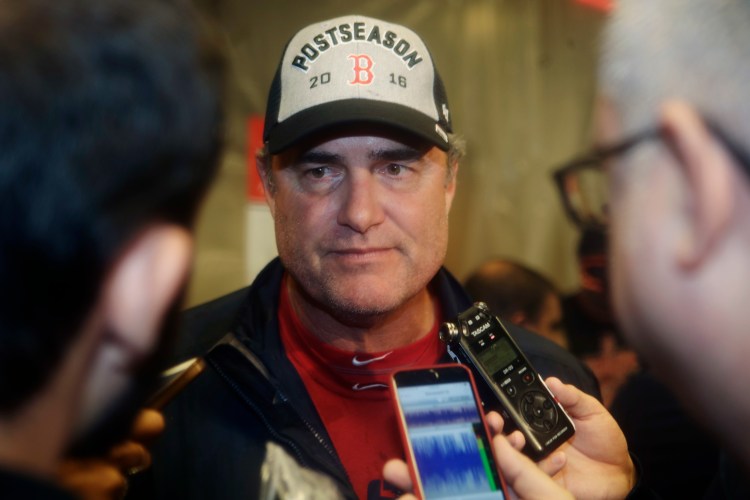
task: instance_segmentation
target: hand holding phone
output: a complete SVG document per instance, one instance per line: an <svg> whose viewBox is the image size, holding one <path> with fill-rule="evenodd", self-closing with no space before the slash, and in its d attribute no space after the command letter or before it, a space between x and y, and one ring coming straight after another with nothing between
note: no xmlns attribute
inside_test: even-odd
<svg viewBox="0 0 750 500"><path fill-rule="evenodd" d="M423 499L443 498L448 499L485 499L502 500L507 498L504 480L497 469L492 450L491 438L485 422L471 373L462 365L438 365L421 369L398 371L392 375L392 391L414 486L416 493Z"/></svg>

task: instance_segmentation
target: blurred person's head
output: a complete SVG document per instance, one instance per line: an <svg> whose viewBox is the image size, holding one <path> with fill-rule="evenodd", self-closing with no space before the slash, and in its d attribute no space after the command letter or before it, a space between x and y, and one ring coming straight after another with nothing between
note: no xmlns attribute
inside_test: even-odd
<svg viewBox="0 0 750 500"><path fill-rule="evenodd" d="M672 388L750 464L750 432L745 424L750 414L750 399L745 388L750 376L750 342L747 298L750 294L750 166L746 160L750 145L750 101L747 94L750 78L750 2L739 0L708 2L701 0L630 0L619 4L606 32L600 77L602 98L598 120L598 139L602 146L623 145L610 156L610 265L613 299L618 318L630 341Z"/></svg>
<svg viewBox="0 0 750 500"><path fill-rule="evenodd" d="M74 435L78 441L94 431L103 450L115 439L114 429L101 424L105 415L119 416L119 427L124 431L155 367L154 356L163 343L160 336L176 313L191 261L192 229L197 207L214 174L221 134L222 54L185 1L152 2L80 0L8 0L0 4L0 248L0 427L29 430L40 414L49 413L37 434ZM44 445L57 453L71 445L69 437ZM0 438L0 456L13 444L7 431ZM34 454L35 441L23 453Z"/></svg>
<svg viewBox="0 0 750 500"><path fill-rule="evenodd" d="M501 318L522 326L547 338L567 348L567 339L562 324L562 312L559 294L555 286L540 273L520 263L505 259L492 259L484 263L465 280L465 288L474 300L484 301L493 313Z"/></svg>

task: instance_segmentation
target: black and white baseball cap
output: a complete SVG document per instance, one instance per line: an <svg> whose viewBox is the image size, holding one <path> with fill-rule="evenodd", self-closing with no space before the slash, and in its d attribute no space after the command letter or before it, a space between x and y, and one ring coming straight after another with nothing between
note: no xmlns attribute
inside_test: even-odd
<svg viewBox="0 0 750 500"><path fill-rule="evenodd" d="M405 27L369 17L350 15L314 24L299 31L287 44L270 90L265 118L264 139L271 153L276 154L309 135L331 127L365 122L386 125L415 134L444 150L448 150L448 135L452 130L446 92L428 50L417 34Z"/></svg>

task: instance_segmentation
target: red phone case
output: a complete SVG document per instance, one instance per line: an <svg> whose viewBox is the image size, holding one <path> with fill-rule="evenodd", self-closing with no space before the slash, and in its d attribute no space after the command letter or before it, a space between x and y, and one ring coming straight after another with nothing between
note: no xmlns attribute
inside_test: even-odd
<svg viewBox="0 0 750 500"><path fill-rule="evenodd" d="M397 373L440 369L445 368L458 368L465 372L471 385L475 403L479 413L486 435L490 437L489 442L491 452L494 459L494 449L492 443L492 436L487 425L482 407L472 373L464 365L457 364L440 364L412 369L399 370L393 373L391 377L391 394L398 421L399 431L410 475L414 489L414 493L419 499L424 499L424 494L420 486L414 462L414 458L410 450L410 446L406 427L403 420L403 415L398 400L396 383L394 378ZM507 500L509 497L504 477L501 471L495 467L500 480L502 493Z"/></svg>

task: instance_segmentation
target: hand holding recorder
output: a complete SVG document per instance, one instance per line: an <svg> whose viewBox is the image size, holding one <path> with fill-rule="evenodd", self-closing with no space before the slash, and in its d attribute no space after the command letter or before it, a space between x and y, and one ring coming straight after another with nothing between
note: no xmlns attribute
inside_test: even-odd
<svg viewBox="0 0 750 500"><path fill-rule="evenodd" d="M636 481L634 465L629 453L626 440L621 430L612 416L598 400L571 385L562 383L558 378L550 377L546 381L549 388L576 425L576 435L557 449L565 454L565 465L561 468L552 462L557 458L553 455L539 462L539 466L553 477L557 483L563 486L577 498L623 498L631 491Z"/></svg>
<svg viewBox="0 0 750 500"><path fill-rule="evenodd" d="M575 436L533 467L551 476L555 482L580 499L625 498L635 484L635 469L627 448L625 437L614 419L599 401L571 385L564 384L557 378L551 377L546 380L547 385L575 423L577 431ZM503 472L510 487L514 489L520 498L534 498L525 482L533 477L531 470L525 470L528 466L508 455L504 461L500 456L508 453L499 442L510 442L515 449L522 449L525 443L523 433L515 431L506 437L495 436L494 441L498 464ZM492 432L499 433L503 427L502 417L494 411L485 417ZM515 473L505 465L518 468ZM522 486L516 481L525 481Z"/></svg>
<svg viewBox="0 0 750 500"><path fill-rule="evenodd" d="M446 345L447 351L453 360L468 367L474 375L484 410L489 412L493 410L502 414L510 430L517 429L525 436L524 453L535 460L542 460L576 433L574 424L546 386L542 378L496 316L492 314L484 302L476 302L472 307L463 312L454 320L443 323L440 329L440 338Z"/></svg>

